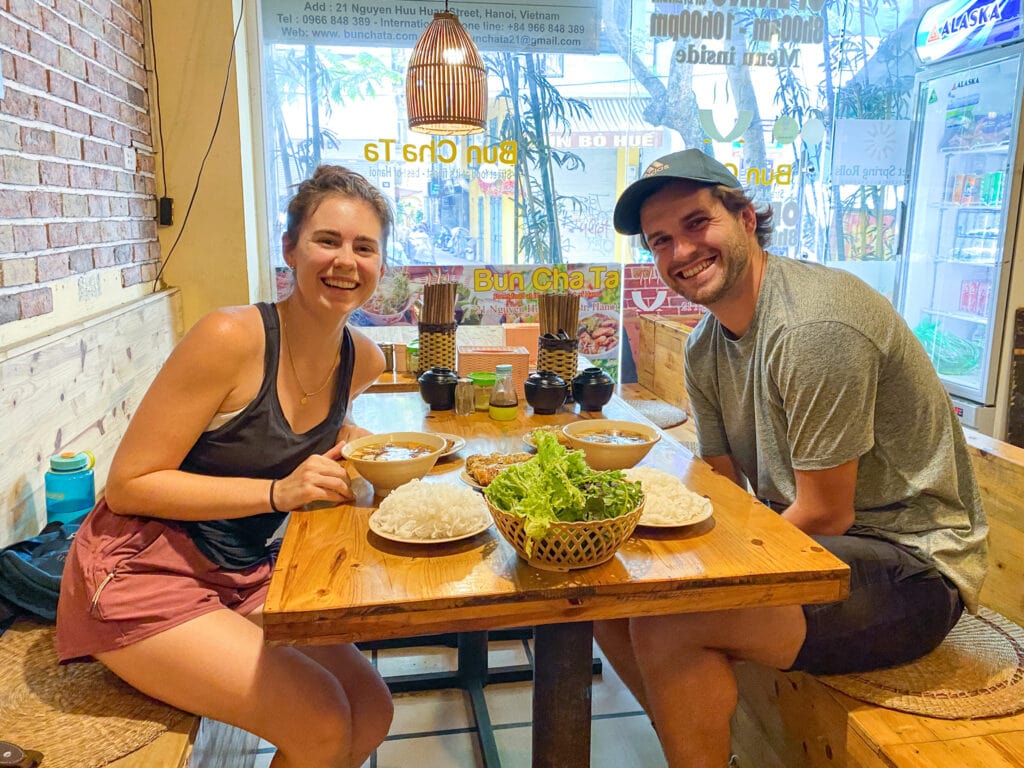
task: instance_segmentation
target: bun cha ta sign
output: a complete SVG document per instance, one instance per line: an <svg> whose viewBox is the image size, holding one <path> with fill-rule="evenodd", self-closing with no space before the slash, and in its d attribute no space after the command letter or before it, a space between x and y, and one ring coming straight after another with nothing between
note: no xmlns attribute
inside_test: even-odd
<svg viewBox="0 0 1024 768"><path fill-rule="evenodd" d="M445 3L420 0L262 0L261 10L264 41L270 43L412 48L437 11L445 11ZM458 0L448 3L481 51L545 52L556 53L598 53L601 19L601 0L564 0L550 4L545 0L474 0L466 3Z"/></svg>

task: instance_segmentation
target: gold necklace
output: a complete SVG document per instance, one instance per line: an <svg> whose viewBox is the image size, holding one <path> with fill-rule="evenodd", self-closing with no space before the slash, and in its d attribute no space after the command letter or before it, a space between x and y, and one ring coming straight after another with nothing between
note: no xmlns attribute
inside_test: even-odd
<svg viewBox="0 0 1024 768"><path fill-rule="evenodd" d="M285 346L291 369L302 394L300 401L300 405L306 405L310 397L315 396L325 389L332 377L340 362L340 351L337 355L334 362L325 379L319 387L313 391L307 392L298 376L292 355L290 344L287 341L286 333L287 325L282 317L282 336L285 341Z"/></svg>

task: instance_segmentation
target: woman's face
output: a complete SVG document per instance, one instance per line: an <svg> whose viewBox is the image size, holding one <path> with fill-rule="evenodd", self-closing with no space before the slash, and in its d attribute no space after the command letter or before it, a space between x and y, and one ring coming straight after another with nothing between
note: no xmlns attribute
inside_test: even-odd
<svg viewBox="0 0 1024 768"><path fill-rule="evenodd" d="M295 289L305 301L350 313L366 302L375 291L383 269L383 230L375 210L365 201L340 195L332 195L325 198L301 225L295 244L284 238L284 255L286 263L295 270Z"/></svg>

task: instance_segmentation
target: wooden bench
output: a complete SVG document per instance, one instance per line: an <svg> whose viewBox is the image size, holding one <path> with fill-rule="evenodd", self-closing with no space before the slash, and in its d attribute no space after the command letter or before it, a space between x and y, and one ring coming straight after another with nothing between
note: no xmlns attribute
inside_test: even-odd
<svg viewBox="0 0 1024 768"><path fill-rule="evenodd" d="M89 449L97 455L96 487L102 490L110 461L135 408L182 332L180 293L176 289L150 295L40 337L0 349L0 377L4 415L4 437L0 444L0 547L36 534L45 522L44 474L47 457L59 451ZM201 718L193 717L175 731L166 732L147 746L111 764L117 768L180 768L187 765Z"/></svg>
<svg viewBox="0 0 1024 768"><path fill-rule="evenodd" d="M740 702L733 723L733 749L744 768L982 768L1019 768L1024 765L1024 712L1013 716L970 720L944 720L896 711L853 699L803 673L784 673L753 664L738 664ZM1024 624L1024 450L973 432L967 437L989 524L989 572L982 594L982 603L1017 623Z"/></svg>
<svg viewBox="0 0 1024 768"><path fill-rule="evenodd" d="M108 764L108 768L187 768L201 720L199 716L194 716L175 730L169 730L144 747L112 763Z"/></svg>

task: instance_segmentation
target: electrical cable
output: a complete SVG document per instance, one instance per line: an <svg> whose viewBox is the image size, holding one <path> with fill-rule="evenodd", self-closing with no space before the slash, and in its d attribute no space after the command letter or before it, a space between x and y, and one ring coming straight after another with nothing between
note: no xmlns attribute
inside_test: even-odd
<svg viewBox="0 0 1024 768"><path fill-rule="evenodd" d="M189 216L196 198L205 166L212 149L221 122L229 84L232 66L235 56L235 50L237 38L245 13L245 0L240 2L240 14L234 30L221 98L216 120L210 140L199 169L194 188L184 214L179 231L160 267L154 279L152 291L156 290L163 272L167 265L186 228Z"/></svg>
<svg viewBox="0 0 1024 768"><path fill-rule="evenodd" d="M158 130L159 147L161 162L161 181L164 194L157 197L167 196L166 154L162 128L163 123L160 102L160 92L158 72L156 41L153 23L153 17L152 0L148 0L150 40L152 55L154 86L154 97Z"/></svg>

